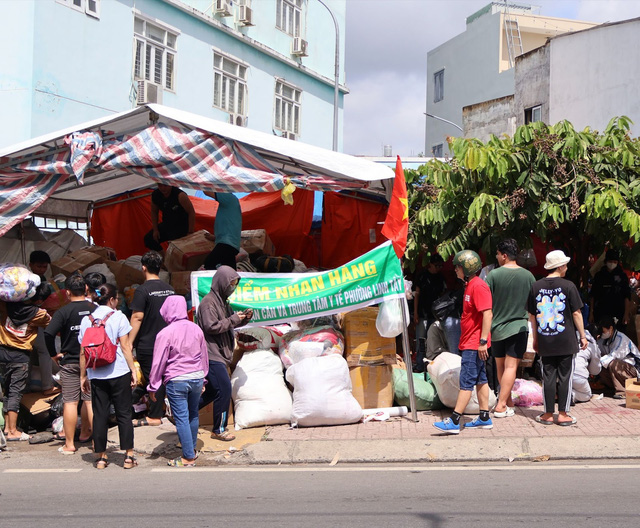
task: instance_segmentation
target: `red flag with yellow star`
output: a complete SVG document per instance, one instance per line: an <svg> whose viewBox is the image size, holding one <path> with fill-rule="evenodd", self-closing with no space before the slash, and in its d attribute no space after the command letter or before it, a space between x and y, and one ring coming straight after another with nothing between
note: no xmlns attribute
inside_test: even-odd
<svg viewBox="0 0 640 528"><path fill-rule="evenodd" d="M382 235L391 240L398 259L403 257L406 248L408 232L408 200L405 179L400 158L398 155L396 164L395 177L392 195L384 225L381 231Z"/></svg>

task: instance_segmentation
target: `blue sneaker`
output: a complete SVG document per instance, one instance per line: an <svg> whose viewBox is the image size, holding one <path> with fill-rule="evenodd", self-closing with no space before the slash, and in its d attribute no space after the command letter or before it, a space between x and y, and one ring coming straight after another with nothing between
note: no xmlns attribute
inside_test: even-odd
<svg viewBox="0 0 640 528"><path fill-rule="evenodd" d="M470 422L465 424L464 428L487 429L493 429L493 424L491 418L485 421L481 420L478 416Z"/></svg>
<svg viewBox="0 0 640 528"><path fill-rule="evenodd" d="M435 422L433 425L435 428L447 434L460 434L460 424L456 425L449 417L444 420L439 422Z"/></svg>

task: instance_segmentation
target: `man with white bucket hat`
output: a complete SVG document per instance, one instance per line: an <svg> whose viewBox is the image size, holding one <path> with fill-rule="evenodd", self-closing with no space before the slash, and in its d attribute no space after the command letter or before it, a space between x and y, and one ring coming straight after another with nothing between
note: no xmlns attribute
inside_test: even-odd
<svg viewBox="0 0 640 528"><path fill-rule="evenodd" d="M566 256L562 250L555 250L548 253L546 257L545 269L549 271L548 276L534 283L528 299L528 310L533 332L533 346L542 359L543 371L544 413L536 417L536 422L545 425L569 426L576 423L576 419L568 414L571 401L571 382L575 355L578 351L578 346L583 349L588 346L584 328L581 310L583 304L576 286L565 278L570 257ZM558 416L554 422L556 394L558 402ZM578 330L580 345L576 339L576 331Z"/></svg>

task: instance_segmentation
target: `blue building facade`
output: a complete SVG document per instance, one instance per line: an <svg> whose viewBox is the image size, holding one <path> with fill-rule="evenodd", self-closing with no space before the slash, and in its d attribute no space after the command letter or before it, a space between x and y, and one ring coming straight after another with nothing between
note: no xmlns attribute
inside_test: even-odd
<svg viewBox="0 0 640 528"><path fill-rule="evenodd" d="M342 117L343 99L347 90L344 77L344 45L346 0L68 0L5 0L0 3L0 39L3 51L0 62L0 148L72 125L128 109L140 103L155 102L205 116L326 148L332 148L335 69L335 31L332 17L323 3L334 13L340 28L338 150L342 145Z"/></svg>

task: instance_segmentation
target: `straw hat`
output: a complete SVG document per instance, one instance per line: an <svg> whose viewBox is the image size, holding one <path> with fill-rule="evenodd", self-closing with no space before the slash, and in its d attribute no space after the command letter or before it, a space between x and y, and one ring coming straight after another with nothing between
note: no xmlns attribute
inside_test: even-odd
<svg viewBox="0 0 640 528"><path fill-rule="evenodd" d="M566 256L562 250L555 250L550 252L546 256L546 262L544 266L545 270L550 270L555 269L561 266L566 264L570 261L570 257Z"/></svg>

